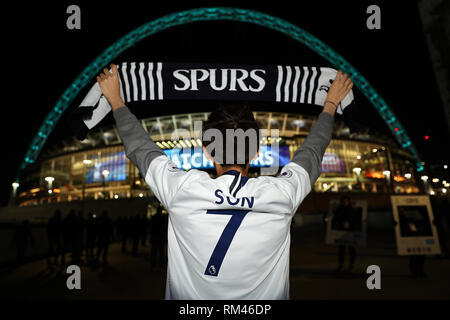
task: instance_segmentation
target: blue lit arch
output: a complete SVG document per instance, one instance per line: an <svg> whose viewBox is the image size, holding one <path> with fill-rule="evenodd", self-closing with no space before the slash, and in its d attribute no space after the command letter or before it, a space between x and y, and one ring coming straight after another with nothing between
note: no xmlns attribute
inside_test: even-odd
<svg viewBox="0 0 450 320"><path fill-rule="evenodd" d="M416 161L417 172L423 170L423 163L404 128L383 99L369 83L355 68L336 52L316 37L296 26L282 19L252 10L222 7L194 9L170 14L149 22L137 28L118 40L110 46L78 75L71 85L65 90L53 108L48 114L41 125L38 132L34 137L20 166L16 178L18 182L21 170L36 160L45 142L63 113L78 94L100 71L104 66L110 64L114 58L136 43L147 37L172 27L194 22L207 21L227 20L251 23L278 31L302 43L327 60L336 68L340 68L351 76L355 84L369 100L386 123L400 145L411 153Z"/></svg>

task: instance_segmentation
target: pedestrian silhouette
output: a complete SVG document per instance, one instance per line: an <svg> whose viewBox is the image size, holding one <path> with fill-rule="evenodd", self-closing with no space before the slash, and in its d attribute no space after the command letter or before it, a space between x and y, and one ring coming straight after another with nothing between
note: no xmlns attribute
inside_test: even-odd
<svg viewBox="0 0 450 320"><path fill-rule="evenodd" d="M97 235L98 231L97 224L97 220L94 216L92 212L89 212L87 221L86 222L86 256L88 260L90 260L94 258L94 249L96 245Z"/></svg>
<svg viewBox="0 0 450 320"><path fill-rule="evenodd" d="M356 215L351 203L349 196L343 196L340 201L340 205L336 209L332 220L333 228L334 229L352 232L356 229L357 221L355 221ZM349 252L350 260L350 264L348 270L349 272L353 269L356 257L356 251L354 246L342 244L338 246L338 266L337 271L341 271L344 264L344 260L346 248L348 248Z"/></svg>
<svg viewBox="0 0 450 320"><path fill-rule="evenodd" d="M11 249L15 248L17 252L17 256L16 261L18 265L24 262L25 256L27 251L30 246L34 247L34 239L31 232L31 228L28 220L24 220L17 228L12 238L10 245Z"/></svg>
<svg viewBox="0 0 450 320"><path fill-rule="evenodd" d="M78 214L73 217L73 236L72 259L73 263L78 264L82 263L82 253L84 244L84 238L85 222L82 211L79 211Z"/></svg>
<svg viewBox="0 0 450 320"><path fill-rule="evenodd" d="M97 261L100 261L100 257L101 255L103 264L107 264L108 262L107 258L109 245L112 239L113 235L113 223L107 211L103 211L102 215L98 220L98 239L97 258L96 256Z"/></svg>
<svg viewBox="0 0 450 320"><path fill-rule="evenodd" d="M161 205L157 210L156 214L151 218L150 223L150 228L151 250L151 266L153 270L158 264L161 268L165 263L165 244L167 236L167 226L166 219L162 213L163 209Z"/></svg>
<svg viewBox="0 0 450 320"><path fill-rule="evenodd" d="M127 217L120 216L117 221L116 226L117 224L117 235L118 239L121 243L121 248L122 254L126 252L127 239L128 233L128 222Z"/></svg>
<svg viewBox="0 0 450 320"><path fill-rule="evenodd" d="M141 244L143 247L146 246L147 239L149 230L149 222L145 214L142 214L140 229L141 227Z"/></svg>
<svg viewBox="0 0 450 320"><path fill-rule="evenodd" d="M71 258L73 261L73 255L75 231L76 219L75 212L74 210L70 210L68 215L64 218L62 223L63 237L62 255L61 259L61 263L64 264L66 263L66 257L67 253L72 252L72 256Z"/></svg>
<svg viewBox="0 0 450 320"><path fill-rule="evenodd" d="M62 251L62 225L61 212L60 210L56 210L53 216L48 220L47 227L48 250L48 254L47 261L49 265L58 263L58 258ZM53 257L53 262L51 261Z"/></svg>
<svg viewBox="0 0 450 320"><path fill-rule="evenodd" d="M433 197L431 203L433 209L434 217L434 221L437 232L441 250L441 255L438 257L447 258L450 256L448 247L447 242L447 234L446 230L447 224L447 216L450 214L448 205L448 201L446 197L444 197L438 202L437 200L433 201Z"/></svg>
<svg viewBox="0 0 450 320"><path fill-rule="evenodd" d="M137 214L131 219L130 228L130 233L132 241L132 254L136 256L138 255L138 247L141 236L141 228L142 230L141 224L141 220L139 214Z"/></svg>

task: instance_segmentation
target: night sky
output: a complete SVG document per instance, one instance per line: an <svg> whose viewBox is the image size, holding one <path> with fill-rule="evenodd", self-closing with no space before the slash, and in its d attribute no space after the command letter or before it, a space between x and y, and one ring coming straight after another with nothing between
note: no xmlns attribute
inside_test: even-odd
<svg viewBox="0 0 450 320"><path fill-rule="evenodd" d="M3 150L0 195L1 204L5 204L11 191L11 183L30 143L45 116L52 108L59 97L81 71L114 41L142 24L167 14L192 8L219 5L252 9L283 18L316 36L338 52L364 75L385 100L403 124L423 159L429 164L444 161L443 150L448 147L449 135L418 12L414 1L345 1L315 1L311 3L305 1L285 2L275 1L268 5L246 5L243 1L211 2L199 2L181 5L160 1L122 2L120 6L102 2L62 1L45 4L39 1L28 4L15 2L2 12L7 19L1 21L2 32L3 110L1 132L4 146ZM207 62L246 64L286 64L332 66L329 62L315 54L307 47L277 32L253 25L228 21L197 23L173 28L148 38L123 53L115 62L128 61ZM140 117L203 111L209 111L212 107L209 103L184 102L155 104L147 107L137 106L132 110ZM378 132L389 134L387 127L364 96L354 87L359 120L362 125ZM288 104L257 104L254 109L287 112L319 113L320 109ZM81 9L81 30L67 30L66 25L66 7L77 3ZM377 3L381 9L381 30L366 29L366 7ZM67 114L77 106L73 103L49 139L48 144L71 135L66 123ZM112 123L112 116L108 117L102 124ZM83 90L76 103L85 95ZM423 138L429 134L429 141Z"/></svg>

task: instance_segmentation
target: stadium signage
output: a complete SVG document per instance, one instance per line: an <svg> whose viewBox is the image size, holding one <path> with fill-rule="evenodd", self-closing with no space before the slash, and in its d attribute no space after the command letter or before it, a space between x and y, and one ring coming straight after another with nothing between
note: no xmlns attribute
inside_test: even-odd
<svg viewBox="0 0 450 320"><path fill-rule="evenodd" d="M207 159L201 148L188 148L188 150L176 148L174 149L167 149L163 150L169 158L173 161L177 168L188 170L191 169L201 169L214 168L213 162ZM279 166L283 166L289 162L289 146L280 146L278 152L270 148L270 146L261 146L260 151L257 158L250 163L250 167L271 167L275 162L276 158L278 158Z"/></svg>

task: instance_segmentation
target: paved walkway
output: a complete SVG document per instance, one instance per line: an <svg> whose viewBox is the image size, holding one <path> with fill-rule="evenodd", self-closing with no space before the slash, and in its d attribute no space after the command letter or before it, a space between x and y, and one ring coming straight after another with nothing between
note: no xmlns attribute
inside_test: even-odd
<svg viewBox="0 0 450 320"><path fill-rule="evenodd" d="M357 250L357 264L352 272L334 273L337 263L336 248L323 245L321 228L296 228L292 233L291 264L291 299L450 299L450 260L444 259L427 258L425 268L428 278L410 278L407 258L397 256L393 236L390 232L373 235L369 233L368 248ZM82 290L67 290L66 285L67 274L61 266L49 269L45 260L30 262L16 268L0 268L0 298L52 299L162 299L164 295L165 279L165 270L151 270L149 258L150 247L140 248L140 256L136 257L128 254L121 254L119 244L113 244L110 248L110 264L105 267L82 266ZM381 290L367 290L365 269L372 264L379 265L382 273Z"/></svg>

